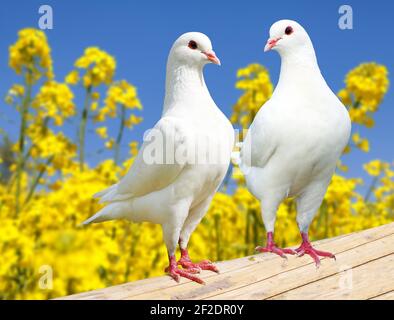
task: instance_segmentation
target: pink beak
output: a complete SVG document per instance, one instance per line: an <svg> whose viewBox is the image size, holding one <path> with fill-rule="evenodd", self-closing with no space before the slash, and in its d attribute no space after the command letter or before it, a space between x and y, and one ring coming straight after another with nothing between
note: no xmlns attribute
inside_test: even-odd
<svg viewBox="0 0 394 320"><path fill-rule="evenodd" d="M264 49L264 52L266 52L270 50L274 47L275 47L277 43L281 38L277 38L275 39L268 39L267 43Z"/></svg>
<svg viewBox="0 0 394 320"><path fill-rule="evenodd" d="M209 51L201 52L206 55L207 59L213 63L219 65L221 65L221 63L219 59L216 55L214 51L210 50L212 51Z"/></svg>

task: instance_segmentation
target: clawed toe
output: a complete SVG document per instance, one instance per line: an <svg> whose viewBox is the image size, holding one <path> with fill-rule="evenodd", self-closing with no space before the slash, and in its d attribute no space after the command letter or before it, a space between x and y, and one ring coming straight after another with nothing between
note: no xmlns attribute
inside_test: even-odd
<svg viewBox="0 0 394 320"><path fill-rule="evenodd" d="M212 271L218 273L219 273L219 272L218 268L213 264L211 263L208 263L204 264L199 264L199 267L203 270L207 270Z"/></svg>
<svg viewBox="0 0 394 320"><path fill-rule="evenodd" d="M287 254L293 255L297 253L294 250L286 248L282 249L282 248L277 247L273 239L273 233L268 231L267 236L267 244L265 247L259 246L255 248L256 251L264 253L268 253L267 252L276 254L285 259L287 259L286 253Z"/></svg>
<svg viewBox="0 0 394 320"><path fill-rule="evenodd" d="M320 267L321 263L319 256L322 257L326 257L333 258L335 261L336 259L335 255L329 252L321 251L314 248L313 247L309 241L309 240L306 234L302 234L303 240L303 241L299 248L296 249L297 257L301 257L306 254L312 257L315 263L317 269L318 268Z"/></svg>
<svg viewBox="0 0 394 320"><path fill-rule="evenodd" d="M195 272L188 270L179 269L178 267L170 266L165 269L165 270L168 274L170 276L177 282L181 281L180 280L180 277L183 277L200 284L205 284L205 282L201 279L193 274L195 274Z"/></svg>
<svg viewBox="0 0 394 320"><path fill-rule="evenodd" d="M187 268L183 268L187 270L187 272L194 274L198 274L202 272L201 271L202 269L198 267L191 267Z"/></svg>
<svg viewBox="0 0 394 320"><path fill-rule="evenodd" d="M287 258L286 254L290 254L293 255L297 253L294 250L290 249L284 249L280 248L275 245L271 244L272 245L266 245L268 246L264 247L259 246L254 249L257 251L263 253L267 253L267 252L276 254L285 259L287 259Z"/></svg>
<svg viewBox="0 0 394 320"><path fill-rule="evenodd" d="M165 270L168 274L170 276L176 281L178 282L180 281L180 277L183 277L200 284L205 284L205 282L194 274L200 273L201 269L198 266L190 265L189 268L185 269L178 268L178 264L182 264L178 262L176 262L176 259L174 255L170 255L172 256L169 256L169 265Z"/></svg>
<svg viewBox="0 0 394 320"><path fill-rule="evenodd" d="M219 273L219 271L215 265L213 264L208 260L204 260L198 263L194 263L189 260L181 258L178 262L178 265L180 265L189 272L194 269L197 270L199 270L199 272L202 270L207 270Z"/></svg>

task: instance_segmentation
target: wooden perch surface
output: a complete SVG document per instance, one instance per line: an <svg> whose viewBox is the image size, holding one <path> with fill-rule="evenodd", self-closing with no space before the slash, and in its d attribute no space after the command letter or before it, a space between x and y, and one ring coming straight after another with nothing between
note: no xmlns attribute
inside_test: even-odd
<svg viewBox="0 0 394 320"><path fill-rule="evenodd" d="M217 263L220 274L207 271L201 272L201 277L207 285L201 285L182 279L179 284L167 276L151 278L84 293L68 296L60 299L223 299L394 299L394 223L371 229L315 242L315 248L332 252L336 255L336 261L324 257L320 268L316 269L314 262L310 256L297 257L291 256L286 260L272 254L258 254L251 256Z"/></svg>

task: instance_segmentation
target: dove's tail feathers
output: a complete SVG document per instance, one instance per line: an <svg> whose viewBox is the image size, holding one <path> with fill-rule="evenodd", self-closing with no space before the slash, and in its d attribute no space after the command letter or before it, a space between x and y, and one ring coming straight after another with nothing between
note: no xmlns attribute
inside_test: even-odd
<svg viewBox="0 0 394 320"><path fill-rule="evenodd" d="M101 198L107 194L115 189L117 185L115 184L103 190L98 192L93 195L93 198Z"/></svg>
<svg viewBox="0 0 394 320"><path fill-rule="evenodd" d="M121 201L129 199L133 197L132 194L126 193L128 194L124 194L118 193L118 186L119 185L115 184L108 188L93 195L94 198L100 198L99 204L100 203L120 201Z"/></svg>
<svg viewBox="0 0 394 320"><path fill-rule="evenodd" d="M103 196L100 200L99 203L111 202L115 202L127 200L133 198L132 194L121 194L117 193L117 189L113 189L115 190L112 190L108 193Z"/></svg>
<svg viewBox="0 0 394 320"><path fill-rule="evenodd" d="M107 221L109 220L104 219L102 215L101 215L100 212L97 213L89 218L80 224L83 225L89 225L87 224L102 222Z"/></svg>
<svg viewBox="0 0 394 320"><path fill-rule="evenodd" d="M126 203L119 202L115 202L108 205L102 209L94 215L83 222L82 221L82 225L87 225L92 223L96 223L113 220L118 219L125 217L128 208L130 208L130 205Z"/></svg>

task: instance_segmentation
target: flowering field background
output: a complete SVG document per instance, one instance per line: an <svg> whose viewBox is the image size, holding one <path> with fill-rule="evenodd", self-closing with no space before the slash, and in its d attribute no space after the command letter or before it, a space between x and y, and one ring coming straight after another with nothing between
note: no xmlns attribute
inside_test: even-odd
<svg viewBox="0 0 394 320"><path fill-rule="evenodd" d="M81 227L80 223L101 208L91 195L114 183L128 170L138 150L138 142L123 141L124 133L143 122L143 102L139 99L137 89L126 80L116 79L116 59L101 48L89 46L70 68L69 74L61 81L55 80L51 49L44 32L34 29L19 30L15 43L9 43L9 65L19 77L19 83L11 84L5 99L4 108L15 108L18 113L19 136L14 140L3 129L0 153L0 299L45 299L103 287L162 274L168 261L160 227L148 223L136 224L120 221ZM316 239L324 238L372 227L394 221L394 164L377 159L364 164L364 170L373 178L364 195L356 188L364 182L360 178L345 178L346 160L344 156L344 163L340 163L319 212L311 228L311 238ZM261 220L259 204L247 190L239 169L233 167L220 192L216 194L208 213L191 238L190 251L194 259L226 260L254 253L255 246L264 240L264 227ZM374 117L389 87L388 72L385 66L372 62L355 65L344 78L344 88L337 94L348 108L353 122L353 135L345 154L358 149L369 152L368 137L358 134L358 127L373 128ZM268 70L260 64L251 64L238 70L235 86L239 91L239 100L234 102L231 120L235 127L248 128L258 110L271 95L273 88ZM281 246L294 245L300 241L295 219L295 203L290 199L280 207L276 227L276 241ZM94 130L109 158L92 167L86 160L86 135L89 130ZM53 288L46 290L40 289L39 282L43 265L53 269ZM78 134L76 140L64 130L65 123L71 123ZM120 151L121 146L129 147L129 156L125 160ZM77 95L82 95L82 105L75 104ZM110 124L118 130L108 130Z"/></svg>

